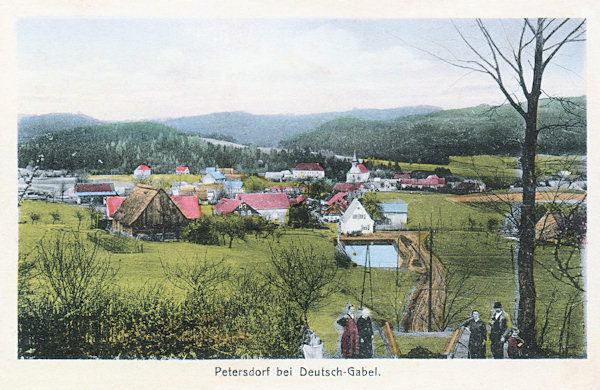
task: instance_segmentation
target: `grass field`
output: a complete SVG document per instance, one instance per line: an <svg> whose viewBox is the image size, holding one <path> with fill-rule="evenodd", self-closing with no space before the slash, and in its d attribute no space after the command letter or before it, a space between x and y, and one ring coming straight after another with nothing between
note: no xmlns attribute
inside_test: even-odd
<svg viewBox="0 0 600 390"><path fill-rule="evenodd" d="M457 318L456 322L467 318L470 310L479 310L485 322L489 318L491 306L496 299L501 302L510 319L513 315L515 302L515 279L513 265L513 242L502 237L498 231L486 231L490 217L501 221L502 217L494 208L486 208L485 203L479 204L452 202L449 195L426 193L392 193L378 192L378 199L382 201L393 201L397 196L408 203L408 224L412 229L420 225L422 229L441 227L434 235L434 252L449 272L449 298L458 288L451 280L459 281L463 275L469 275L462 285L462 291L470 291L467 298L474 298L473 302L463 314ZM536 265L535 270L536 289L539 301L538 306L538 322L543 322L545 315L545 307L552 299L552 294L556 290L547 338L548 343L557 345L562 325L565 304L571 294L582 295L571 287L554 279L543 267ZM573 311L572 328L574 334L569 343L571 351L579 355L583 354L583 303L579 303ZM549 268L554 267L553 250L551 246L539 244L536 250L536 258ZM470 231L470 219L473 223L475 228L482 231Z"/></svg>
<svg viewBox="0 0 600 390"><path fill-rule="evenodd" d="M142 180L143 182L166 189L170 188L175 182L183 181L190 184L202 181L202 175L184 174L154 174L149 177ZM88 177L91 180L97 181L106 180L119 183L136 182L140 181L131 175L93 175Z"/></svg>
<svg viewBox="0 0 600 390"><path fill-rule="evenodd" d="M473 178L478 178L490 176L494 176L513 179L516 175L517 161L514 157L480 155L482 156L454 156L449 158L449 164L445 165L397 162L382 160L366 160L375 165L381 165L387 167L398 167L397 170L407 171L422 170L429 171L433 171L437 168L443 168L450 169L453 174Z"/></svg>
<svg viewBox="0 0 600 390"><path fill-rule="evenodd" d="M483 205L452 202L446 194L424 193L376 193L380 200L392 200L397 197L408 202L409 226L415 229L420 223L422 230L432 226L440 229L434 235L434 251L449 272L449 297L459 289L456 283L463 275L470 275L462 282L463 301L474 299L472 303L456 316L454 324L465 319L471 310L476 309L482 313L482 317L487 323L492 303L496 300L501 301L509 317L513 315L515 288L511 242L503 238L497 231L487 232L485 228L490 218L501 219L501 215ZM110 256L112 262L120 267L118 283L121 287L137 289L147 284L162 284L177 297L182 297L182 291L173 288L165 278L161 262L172 263L205 256L212 259L224 259L226 264L237 270L248 269L264 270L268 263L269 244L283 245L294 243L298 245L311 245L318 251L332 254L334 250L332 243L336 233L336 225L329 224L326 229L287 229L277 244L271 239L256 239L252 236L245 241L235 240L231 249L224 246L207 246L181 242L144 242L144 253L111 254L101 249L101 256ZM85 216L80 225L80 231L89 232L90 221L86 209L63 204L32 201L24 201L19 210L19 253L24 254L32 252L44 233L62 229L77 229L79 222L75 215L77 210L83 211ZM332 354L336 353L338 333L333 323L349 300L358 308L362 287L363 267L340 270L341 284L338 291L321 306L309 314L309 323L324 342L327 352ZM545 317L544 310L554 292L556 297L550 316L547 338L548 345L556 345L559 339L565 305L573 289L557 281L541 267L536 266L536 286L539 299L537 321L542 322ZM394 323L394 299L395 271L375 269L372 275L373 284L374 318L380 320L384 319ZM445 347L445 339L412 336L399 338L401 352L406 353L415 346L422 346L438 353ZM583 303L575 306L571 327L570 350L579 354L583 353ZM400 272L398 294L403 309L410 292L419 276L410 272ZM537 259L552 268L552 247L538 246ZM50 213L55 211L60 214L60 221L54 223ZM41 218L33 224L29 215L35 211ZM473 231L469 229L471 221L476 229L483 227L483 231ZM203 208L204 215L209 215L209 209ZM367 289L366 298L367 303L370 297Z"/></svg>
<svg viewBox="0 0 600 390"><path fill-rule="evenodd" d="M333 254L333 239L336 233L336 224L329 224L326 229L286 229L278 244L271 239L257 239L250 237L245 241L235 240L231 249L224 246L208 246L176 241L170 242L143 242L143 253L113 254L100 248L100 256L110 256L112 264L119 267L118 285L130 289L138 289L147 285L161 285L176 297L183 298L183 291L175 288L166 280L161 263L171 264L205 256L211 259L224 260L226 264L236 270L264 270L267 265L270 252L269 245L284 245L292 243L299 245L312 245L317 251ZM20 208L19 243L19 253L30 253L45 233L58 230L77 229L78 221L74 214L78 210L87 211L76 206L25 200ZM333 324L349 300L358 308L362 285L363 267L340 269L340 284L339 291L329 298L325 304L309 314L309 323L323 341L327 351L332 354L336 353L338 333ZM395 272L388 270L373 270L372 278L374 287L375 318L392 319L394 315L393 300ZM412 287L416 284L418 275L410 272L400 272L398 297L401 297L400 305L403 309ZM55 211L61 214L61 222L53 224L49 213ZM82 233L90 232L87 214L80 227ZM33 212L40 214L40 219L33 224L28 215Z"/></svg>

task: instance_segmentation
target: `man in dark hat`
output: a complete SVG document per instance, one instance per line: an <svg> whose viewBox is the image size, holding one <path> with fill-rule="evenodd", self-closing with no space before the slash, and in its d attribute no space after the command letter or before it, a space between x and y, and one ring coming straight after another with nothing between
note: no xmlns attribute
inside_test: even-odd
<svg viewBox="0 0 600 390"><path fill-rule="evenodd" d="M478 311L474 310L471 317L460 326L468 328L470 332L469 340L468 344L469 354L468 354L470 359L481 359L485 358L485 347L484 343L487 337L487 332L485 324L481 321L480 316Z"/></svg>
<svg viewBox="0 0 600 390"><path fill-rule="evenodd" d="M507 320L506 315L502 307L501 303L496 301L493 305L491 310L490 327L490 335L491 351L494 359L502 359L504 356L504 343L509 331L507 327Z"/></svg>

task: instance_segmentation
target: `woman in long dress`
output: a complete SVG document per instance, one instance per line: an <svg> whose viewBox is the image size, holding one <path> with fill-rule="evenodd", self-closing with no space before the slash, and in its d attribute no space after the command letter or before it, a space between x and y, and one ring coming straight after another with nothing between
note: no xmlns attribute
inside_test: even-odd
<svg viewBox="0 0 600 390"><path fill-rule="evenodd" d="M340 340L340 347L343 358L357 358L359 350L358 335L358 331L354 317L354 308L350 302L349 302L341 316L337 319L336 323L342 327L342 334Z"/></svg>

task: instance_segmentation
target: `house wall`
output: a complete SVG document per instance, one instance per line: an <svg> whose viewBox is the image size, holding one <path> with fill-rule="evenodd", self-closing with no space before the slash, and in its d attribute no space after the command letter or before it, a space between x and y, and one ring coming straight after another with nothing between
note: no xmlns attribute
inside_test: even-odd
<svg viewBox="0 0 600 390"><path fill-rule="evenodd" d="M134 172L133 176L137 178L142 178L149 177L151 174L151 170L137 170L137 168Z"/></svg>
<svg viewBox="0 0 600 390"><path fill-rule="evenodd" d="M272 221L276 221L283 225L285 222L287 214L287 209L266 209L264 210L258 210L259 214L265 218L266 219Z"/></svg>
<svg viewBox="0 0 600 390"><path fill-rule="evenodd" d="M351 233L356 232L369 233L373 233L374 225L373 221L365 210L361 207L361 208L356 210L352 215L346 222L340 220L340 233Z"/></svg>
<svg viewBox="0 0 600 390"><path fill-rule="evenodd" d="M294 170L293 175L294 178L321 178L325 177L325 172L323 171L300 170Z"/></svg>

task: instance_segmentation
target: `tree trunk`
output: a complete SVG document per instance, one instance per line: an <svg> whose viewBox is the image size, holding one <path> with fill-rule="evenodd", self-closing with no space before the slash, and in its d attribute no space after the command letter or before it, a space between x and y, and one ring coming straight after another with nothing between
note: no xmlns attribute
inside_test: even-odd
<svg viewBox="0 0 600 390"><path fill-rule="evenodd" d="M537 149L537 120L539 93L532 92L532 96L528 99L527 116L525 120L525 137L522 157L523 175L523 199L521 210L519 249L518 257L519 303L518 325L522 336L526 343L526 355L532 356L537 349L536 310L536 293L534 275L535 229L536 222L535 217L536 180L535 161Z"/></svg>

